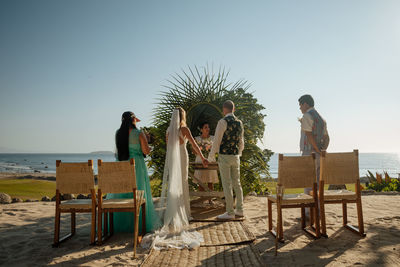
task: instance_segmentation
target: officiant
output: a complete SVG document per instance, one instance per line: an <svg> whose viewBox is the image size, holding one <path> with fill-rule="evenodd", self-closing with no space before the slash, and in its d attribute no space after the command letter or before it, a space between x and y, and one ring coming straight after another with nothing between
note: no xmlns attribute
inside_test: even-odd
<svg viewBox="0 0 400 267"><path fill-rule="evenodd" d="M210 135L210 125L208 121L203 121L199 126L200 132L201 134L195 138L195 140L202 152L204 157L208 157L209 152L213 144L214 136ZM215 190L213 185L219 182L217 170L195 170L194 176L204 184L207 184L210 190ZM200 156L196 155L195 163L202 163ZM205 189L199 184L199 191L205 191Z"/></svg>

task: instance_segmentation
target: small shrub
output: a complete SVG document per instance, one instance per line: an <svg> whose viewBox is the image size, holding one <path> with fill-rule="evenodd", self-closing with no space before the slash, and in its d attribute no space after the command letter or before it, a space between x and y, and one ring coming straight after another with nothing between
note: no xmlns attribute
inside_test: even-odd
<svg viewBox="0 0 400 267"><path fill-rule="evenodd" d="M372 173L372 172L368 170L367 172L368 172L366 176L368 179L370 184L371 183L375 182L377 181L375 177Z"/></svg>
<svg viewBox="0 0 400 267"><path fill-rule="evenodd" d="M398 179L390 179L390 182L382 181L381 183L375 182L370 183L367 188L370 189L372 189L378 192L384 191L382 192L395 191L400 192L400 180Z"/></svg>

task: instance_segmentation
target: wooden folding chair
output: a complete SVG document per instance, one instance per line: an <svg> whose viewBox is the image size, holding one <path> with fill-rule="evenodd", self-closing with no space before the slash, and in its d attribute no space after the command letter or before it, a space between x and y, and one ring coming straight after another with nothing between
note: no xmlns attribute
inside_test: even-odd
<svg viewBox="0 0 400 267"><path fill-rule="evenodd" d="M289 188L304 188L313 187L313 196L304 193L296 194L289 194L278 197L275 195L268 196L268 224L269 232L276 237L277 235L279 241L283 243L283 228L282 209L287 208L301 208L301 228L307 233L316 238L320 238L320 229L318 209L318 202L316 176L315 161L315 155L305 156L290 156L290 157L279 154L278 175L278 187ZM309 230L306 228L305 211L306 206L310 208L314 214L315 218L315 230L312 226L311 219L310 222L310 227L314 229ZM277 232L273 231L272 218L272 203L276 203L278 219Z"/></svg>
<svg viewBox="0 0 400 267"><path fill-rule="evenodd" d="M142 207L142 233L146 234L145 211L145 205L144 190L137 190L134 159L130 159L130 161L112 162L103 162L99 158L98 163L98 233L98 244L101 245L103 241L113 234L113 212L134 212L134 257L136 257L136 250L138 239L138 229L140 209ZM102 199L102 194L109 193L128 193L133 192L133 197L125 199ZM104 227L105 239L103 239L102 232L102 217L104 213ZM110 228L110 232L108 235L108 215L109 213Z"/></svg>
<svg viewBox="0 0 400 267"><path fill-rule="evenodd" d="M327 237L326 229L325 204L342 204L343 216L343 226L348 229L358 234L363 237L365 236L362 210L361 193L361 188L359 176L358 149L352 152L344 153L327 153L326 151L322 151L320 161L320 181L319 196L321 215L321 225L322 235ZM358 229L347 222L347 203L356 203L358 219ZM324 184L355 184L355 192L344 190L324 190Z"/></svg>
<svg viewBox="0 0 400 267"><path fill-rule="evenodd" d="M52 247L57 247L61 242L65 241L74 235L76 230L76 213L91 213L91 232L90 243L95 244L96 208L96 199L93 169L93 161L89 159L87 163L64 163L57 159L56 164L56 197L55 220L54 242ZM59 237L60 233L60 219L61 213L71 213L71 232L60 239ZM91 199L74 199L61 202L61 194L68 194L91 194Z"/></svg>

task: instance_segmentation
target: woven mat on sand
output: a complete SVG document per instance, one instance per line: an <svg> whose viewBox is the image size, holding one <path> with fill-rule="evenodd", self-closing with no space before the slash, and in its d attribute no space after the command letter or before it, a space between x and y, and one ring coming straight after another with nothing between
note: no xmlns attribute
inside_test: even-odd
<svg viewBox="0 0 400 267"><path fill-rule="evenodd" d="M247 243L254 241L255 237L249 230L243 222L233 221L228 221L226 222L192 222L190 225L190 229L200 232L204 238L204 243L201 244L201 246L216 246L236 244Z"/></svg>
<svg viewBox="0 0 400 267"><path fill-rule="evenodd" d="M145 260L141 266L143 267L158 266L182 266L186 267L197 266L217 267L228 266L263 266L257 248L252 244L248 244L246 245L219 246L209 247L201 247L192 250L184 249L180 250L176 249L172 249L159 251L153 249Z"/></svg>

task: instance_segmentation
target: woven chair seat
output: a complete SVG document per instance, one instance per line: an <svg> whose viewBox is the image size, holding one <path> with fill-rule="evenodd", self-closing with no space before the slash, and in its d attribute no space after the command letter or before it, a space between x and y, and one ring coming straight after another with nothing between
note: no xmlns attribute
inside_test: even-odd
<svg viewBox="0 0 400 267"><path fill-rule="evenodd" d="M282 204L289 204L308 203L313 203L314 201L313 197L307 194L301 193L299 194L285 194L283 195ZM277 201L276 195L271 195L267 197L269 198L268 199L274 202L278 202Z"/></svg>
<svg viewBox="0 0 400 267"><path fill-rule="evenodd" d="M102 204L102 208L134 208L134 203L133 198L125 199L107 199L103 200ZM139 199L137 199L137 206L141 206L144 202L145 204L145 199L142 199L141 203L140 201L139 203Z"/></svg>
<svg viewBox="0 0 400 267"><path fill-rule="evenodd" d="M60 208L61 210L66 209L91 209L92 207L92 200L90 199L74 199L70 200L67 200L60 203Z"/></svg>
<svg viewBox="0 0 400 267"><path fill-rule="evenodd" d="M348 190L325 190L324 193L324 199L327 200L333 200L346 199L353 200L357 199L356 193Z"/></svg>

